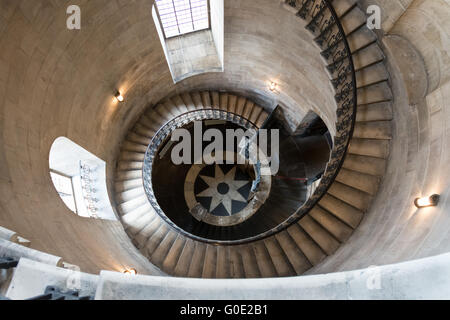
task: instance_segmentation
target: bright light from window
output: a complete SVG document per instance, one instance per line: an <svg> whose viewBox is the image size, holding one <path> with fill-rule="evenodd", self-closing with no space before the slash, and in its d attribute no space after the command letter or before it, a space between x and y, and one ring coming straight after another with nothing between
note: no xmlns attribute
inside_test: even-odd
<svg viewBox="0 0 450 320"><path fill-rule="evenodd" d="M74 196L73 191L72 178L64 176L52 171L51 170L50 174L54 185L58 193L63 201L71 211L77 213L77 210Z"/></svg>
<svg viewBox="0 0 450 320"><path fill-rule="evenodd" d="M208 0L156 0L156 4L164 31L166 38L168 38L196 31L204 30L209 28Z"/></svg>

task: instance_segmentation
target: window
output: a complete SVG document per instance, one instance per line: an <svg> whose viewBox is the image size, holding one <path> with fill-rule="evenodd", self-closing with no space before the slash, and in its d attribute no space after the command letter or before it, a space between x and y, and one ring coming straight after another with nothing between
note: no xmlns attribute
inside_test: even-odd
<svg viewBox="0 0 450 320"><path fill-rule="evenodd" d="M77 213L77 209L74 195L74 191L72 182L72 178L56 172L50 169L51 178L56 190L63 201L69 209L75 213Z"/></svg>
<svg viewBox="0 0 450 320"><path fill-rule="evenodd" d="M166 39L184 34L202 30L209 28L209 19L208 0L156 0L156 3L159 16L164 32Z"/></svg>
<svg viewBox="0 0 450 320"><path fill-rule="evenodd" d="M109 220L117 220L116 216L109 200L106 182L106 163L102 160L72 141L64 137L59 137L54 142L50 150L49 159L50 176L57 193L67 207L76 214L82 217Z"/></svg>

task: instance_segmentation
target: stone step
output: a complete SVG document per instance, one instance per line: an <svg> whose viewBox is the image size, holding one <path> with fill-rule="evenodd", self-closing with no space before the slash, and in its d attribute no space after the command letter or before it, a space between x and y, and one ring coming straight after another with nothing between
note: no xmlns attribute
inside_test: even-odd
<svg viewBox="0 0 450 320"><path fill-rule="evenodd" d="M278 241L275 237L271 237L264 240L265 245L268 253L276 270L277 276L282 277L295 276L296 273L288 258Z"/></svg>
<svg viewBox="0 0 450 320"><path fill-rule="evenodd" d="M115 180L118 181L124 181L138 179L142 179L142 170L126 170L124 171L117 171L116 173Z"/></svg>
<svg viewBox="0 0 450 320"><path fill-rule="evenodd" d="M163 264L172 247L174 243L177 238L178 233L172 230L168 230L164 236L164 237L161 242L156 248L151 256L151 257L150 261L154 264L158 266Z"/></svg>
<svg viewBox="0 0 450 320"><path fill-rule="evenodd" d="M379 102L389 101L393 99L392 92L389 85L387 81L382 82L365 87L358 88L357 93L358 94L357 98L358 104L369 104Z"/></svg>
<svg viewBox="0 0 450 320"><path fill-rule="evenodd" d="M204 260L202 262L203 267L202 274L202 278L207 278L211 279L216 277L217 261L217 247L215 246L210 245L206 245L205 256Z"/></svg>
<svg viewBox="0 0 450 320"><path fill-rule="evenodd" d="M258 241L250 244L254 252L259 270L262 278L267 278L277 277L277 272L272 262L271 258L263 241Z"/></svg>
<svg viewBox="0 0 450 320"><path fill-rule="evenodd" d="M133 210L126 214L121 217L122 223L126 225L131 225L136 221L144 216L148 216L151 217L155 214L153 209L150 204L148 202L143 205Z"/></svg>
<svg viewBox="0 0 450 320"><path fill-rule="evenodd" d="M143 250L143 251L147 257L150 257L150 261L158 246L159 247L169 231L169 229L168 225L161 221L160 226L148 239Z"/></svg>
<svg viewBox="0 0 450 320"><path fill-rule="evenodd" d="M320 207L324 208L326 210L354 229L358 226L363 217L363 212L350 205L343 201L336 198L330 194L325 194L322 198L319 203Z"/></svg>
<svg viewBox="0 0 450 320"><path fill-rule="evenodd" d="M353 6L351 11L347 12L344 16L340 18L340 22L342 27L343 27L345 33L348 34L352 31L356 29L363 24L365 24L367 19L365 14L359 7L355 6Z"/></svg>
<svg viewBox="0 0 450 320"><path fill-rule="evenodd" d="M183 93L181 96L181 98L188 111L193 111L197 109L196 104L195 104L192 96L188 93Z"/></svg>
<svg viewBox="0 0 450 320"><path fill-rule="evenodd" d="M169 274L173 274L175 273L175 269L180 258L184 247L186 242L186 238L182 235L178 234L172 246L165 257L163 263L162 262L163 270Z"/></svg>
<svg viewBox="0 0 450 320"><path fill-rule="evenodd" d="M231 270L230 268L231 264L230 251L230 247L228 246L217 246L217 256L216 271L216 275L215 277L219 279L226 279L231 278Z"/></svg>
<svg viewBox="0 0 450 320"><path fill-rule="evenodd" d="M384 54L382 50L376 41L367 46L363 49L358 51L352 55L355 70L359 70L371 65L375 63L383 61L385 58Z"/></svg>
<svg viewBox="0 0 450 320"><path fill-rule="evenodd" d="M116 193L116 201L119 205L120 204L127 202L140 197L145 194L145 192L143 186L139 186L139 187L121 192Z"/></svg>
<svg viewBox="0 0 450 320"><path fill-rule="evenodd" d="M143 144L137 143L135 143L131 141L125 141L122 145L122 150L126 151L142 153L146 153L148 146Z"/></svg>
<svg viewBox="0 0 450 320"><path fill-rule="evenodd" d="M189 112L190 110L185 103L183 98L181 96L177 95L171 99L179 112L178 112L177 116Z"/></svg>
<svg viewBox="0 0 450 320"><path fill-rule="evenodd" d="M367 156L380 158L387 159L389 155L390 147L390 141L388 140L359 139L353 138L350 142L348 151L350 154Z"/></svg>
<svg viewBox="0 0 450 320"><path fill-rule="evenodd" d="M213 108L210 93L208 92L205 91L201 92L202 105L207 109L211 109Z"/></svg>
<svg viewBox="0 0 450 320"><path fill-rule="evenodd" d="M326 255L315 241L301 228L299 224L294 224L287 229L287 231L298 247L303 253L307 258L308 260L313 266L319 264L326 256Z"/></svg>
<svg viewBox="0 0 450 320"><path fill-rule="evenodd" d="M115 184L115 188L114 188L116 193L120 193L128 190L143 186L143 183L141 178L137 178L139 179L133 179L122 181L116 182Z"/></svg>
<svg viewBox="0 0 450 320"><path fill-rule="evenodd" d="M215 109L220 109L220 97L219 92L213 91L211 92L210 92L212 108Z"/></svg>
<svg viewBox="0 0 450 320"><path fill-rule="evenodd" d="M197 110L198 109L202 109L206 108L204 107L201 94L199 92L195 92L190 94L191 98L192 96L192 100Z"/></svg>
<svg viewBox="0 0 450 320"><path fill-rule="evenodd" d="M303 274L303 273L313 266L311 264L303 253L299 248L291 237L288 232L281 232L275 235L275 236L280 246L284 252L288 259L296 274L299 275Z"/></svg>
<svg viewBox="0 0 450 320"><path fill-rule="evenodd" d="M386 160L378 158L373 157L348 154L344 162L343 167L344 168L355 171L367 174L369 175L381 177L385 174L386 166Z"/></svg>
<svg viewBox="0 0 450 320"><path fill-rule="evenodd" d="M129 132L127 136L127 140L135 143L140 144L147 146L150 144L151 140L150 138L137 134L133 132Z"/></svg>
<svg viewBox="0 0 450 320"><path fill-rule="evenodd" d="M240 246L238 252L240 253L242 260L242 262L246 278L260 278L261 276L257 262L256 256L254 250L249 246L244 245L246 246Z"/></svg>
<svg viewBox="0 0 450 320"><path fill-rule="evenodd" d="M183 248L176 264L173 275L179 277L188 277L191 261L194 253L195 247L195 243L194 241L190 239L186 239L184 243Z"/></svg>
<svg viewBox="0 0 450 320"><path fill-rule="evenodd" d="M227 108L228 112L235 113L236 113L237 100L238 100L237 96L233 95L230 94L228 97L228 106Z"/></svg>
<svg viewBox="0 0 450 320"><path fill-rule="evenodd" d="M127 233L131 238L135 238L139 233L143 231L146 227L147 226L153 222L156 217L154 214L150 214L152 211L147 210L141 215L137 218L132 220L130 216L126 215L123 217L127 216L127 220L126 222L122 219L125 229Z"/></svg>
<svg viewBox="0 0 450 320"><path fill-rule="evenodd" d="M365 105L358 105L357 114L357 122L383 121L389 121L393 120L393 116L392 101L383 102Z"/></svg>
<svg viewBox="0 0 450 320"><path fill-rule="evenodd" d="M228 93L220 93L219 100L219 105L220 109L224 111L228 111Z"/></svg>
<svg viewBox="0 0 450 320"><path fill-rule="evenodd" d="M392 123L389 121L374 121L370 122L357 122L355 126L353 137L355 138L368 139L376 139L389 140L393 138L392 131Z"/></svg>
<svg viewBox="0 0 450 320"><path fill-rule="evenodd" d="M380 178L376 176L365 174L363 173L342 168L339 172L338 177L337 175L336 181L360 190L370 194L375 196L379 188Z"/></svg>
<svg viewBox="0 0 450 320"><path fill-rule="evenodd" d="M364 26L355 30L350 34L348 35L347 40L348 44L352 53L358 52L356 51L361 50L366 46L377 40L375 33L374 33L365 26Z"/></svg>
<svg viewBox="0 0 450 320"><path fill-rule="evenodd" d="M244 267L241 255L239 253L239 247L233 246L231 247L230 248L230 274L232 278L236 278L240 279L245 278L245 274Z"/></svg>
<svg viewBox="0 0 450 320"><path fill-rule="evenodd" d="M308 214L301 219L298 223L302 228L320 247L327 255L333 254L338 248L340 244L330 233L319 224Z"/></svg>
<svg viewBox="0 0 450 320"><path fill-rule="evenodd" d="M123 171L142 170L143 165L143 161L119 161L118 164L118 170Z"/></svg>
<svg viewBox="0 0 450 320"><path fill-rule="evenodd" d="M147 256L147 252L144 248L147 242L152 235L161 227L162 221L158 218L151 220L151 222L146 225L141 231L134 236L133 241L137 248L141 250L145 256L146 254Z"/></svg>
<svg viewBox="0 0 450 320"><path fill-rule="evenodd" d="M194 278L201 278L203 273L203 268L205 259L206 251L206 245L200 242L195 242L195 248L191 257L190 256L191 260L189 268L188 276Z"/></svg>
<svg viewBox="0 0 450 320"><path fill-rule="evenodd" d="M334 0L332 4L335 11L338 17L342 18L343 15L351 12L350 9L352 9L356 2L356 0Z"/></svg>
<svg viewBox="0 0 450 320"><path fill-rule="evenodd" d="M357 88L365 86L385 80L389 79L389 75L383 60L379 62L360 69L356 73Z"/></svg>
<svg viewBox="0 0 450 320"><path fill-rule="evenodd" d="M371 202L372 198L370 195L362 191L343 184L338 182L334 182L330 188L329 187L328 193L337 198L349 204L363 212L366 212Z"/></svg>
<svg viewBox="0 0 450 320"><path fill-rule="evenodd" d="M120 155L120 160L123 161L132 161L143 162L145 157L145 153L134 152L126 151L122 151Z"/></svg>
<svg viewBox="0 0 450 320"><path fill-rule="evenodd" d="M144 194L139 197L129 201L122 203L117 206L119 211L120 212L122 216L132 211L133 210L138 208L148 202L147 198L148 197Z"/></svg>
<svg viewBox="0 0 450 320"><path fill-rule="evenodd" d="M318 206L316 206L310 211L309 215L319 224L331 234L333 235L333 237L342 243L346 241L351 235L354 230L342 222L334 216Z"/></svg>

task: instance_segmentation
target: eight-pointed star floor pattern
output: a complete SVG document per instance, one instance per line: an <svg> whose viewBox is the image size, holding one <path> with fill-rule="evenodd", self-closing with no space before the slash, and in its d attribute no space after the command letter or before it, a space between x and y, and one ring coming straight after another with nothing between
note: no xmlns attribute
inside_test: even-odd
<svg viewBox="0 0 450 320"><path fill-rule="evenodd" d="M233 213L232 205L234 200L235 201L247 203L247 199L238 190L249 184L249 180L236 180L236 175L237 167L235 166L225 174L219 165L215 165L215 172L214 177L204 176L206 175L200 175L200 177L209 187L195 196L211 198L211 202L209 208L206 208L211 214L221 203L225 209L227 213L230 217Z"/></svg>

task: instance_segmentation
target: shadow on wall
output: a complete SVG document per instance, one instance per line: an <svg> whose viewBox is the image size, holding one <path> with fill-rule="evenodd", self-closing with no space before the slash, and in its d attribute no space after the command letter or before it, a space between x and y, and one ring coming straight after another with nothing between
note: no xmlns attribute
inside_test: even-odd
<svg viewBox="0 0 450 320"><path fill-rule="evenodd" d="M50 175L56 190L63 201L70 210L76 214L83 217L110 220L117 220L108 197L106 182L106 163L91 153L67 138L63 137L59 137L54 142L50 150L49 161Z"/></svg>

